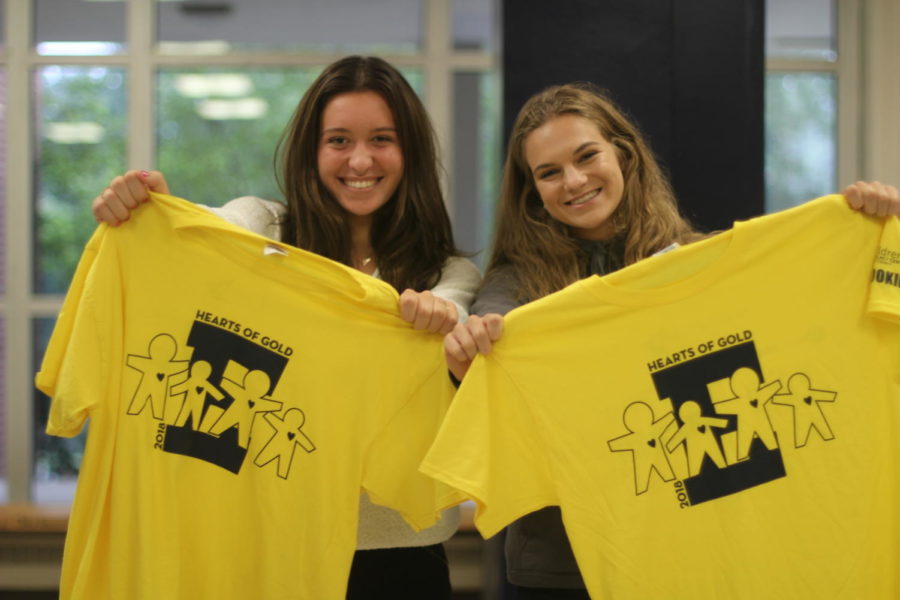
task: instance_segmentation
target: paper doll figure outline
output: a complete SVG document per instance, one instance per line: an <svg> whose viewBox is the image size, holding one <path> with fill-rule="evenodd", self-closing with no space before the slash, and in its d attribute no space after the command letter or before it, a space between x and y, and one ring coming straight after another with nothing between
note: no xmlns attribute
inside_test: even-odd
<svg viewBox="0 0 900 600"><path fill-rule="evenodd" d="M224 399L224 394L213 384L209 380L212 370L211 364L206 361L200 360L190 365L188 378L184 381L173 385L170 389L170 395L184 394L185 397L180 410L173 422L174 426L183 427L186 423L188 416L192 418L192 426L195 431L199 429L207 395L210 395L218 401Z"/></svg>
<svg viewBox="0 0 900 600"><path fill-rule="evenodd" d="M662 481L671 481L675 479L675 475L661 439L665 432L674 422L674 417L670 412L655 421L652 407L644 402L636 401L628 405L623 412L623 422L629 433L607 441L611 452L631 452L634 471L635 494L639 495L647 491L652 473L655 470Z"/></svg>
<svg viewBox="0 0 900 600"><path fill-rule="evenodd" d="M292 408L285 411L283 418L271 413L264 414L264 419L274 429L274 433L261 449L253 462L260 468L275 460L277 475L283 479L288 479L297 445L301 447L308 453L315 451L316 447L312 441L301 429L305 422L305 414L300 408Z"/></svg>
<svg viewBox="0 0 900 600"><path fill-rule="evenodd" d="M711 428L725 428L729 424L727 419L712 417L703 417L700 405L696 402L691 400L683 402L677 411L682 424L666 442L666 448L671 454L679 444L685 444L688 460L688 477L699 475L704 456L710 456L716 466L721 469L727 466L720 446Z"/></svg>
<svg viewBox="0 0 900 600"><path fill-rule="evenodd" d="M832 440L835 436L821 407L820 402L836 402L837 392L812 388L810 380L806 374L798 372L790 376L787 383L787 392L776 394L770 401L774 404L789 406L793 409L794 435L794 448L802 448L808 443L811 430L815 429L825 442Z"/></svg>
<svg viewBox="0 0 900 600"><path fill-rule="evenodd" d="M188 360L174 360L178 352L178 344L174 337L166 333L162 333L154 336L149 342L146 356L137 354L128 354L126 360L126 366L141 372L141 378L126 412L130 415L137 415L142 413L149 401L151 408L153 419L162 420L165 414L165 405L168 397L169 387L168 381L170 377L184 372L187 368Z"/></svg>
<svg viewBox="0 0 900 600"><path fill-rule="evenodd" d="M782 388L779 380L763 385L757 372L749 367L740 367L732 373L729 382L734 397L716 402L714 408L718 414L728 414L737 416L736 442L737 446L736 458L739 462L749 457L749 452L754 436L759 437L769 451L778 448L777 437L766 409L767 402Z"/></svg>
<svg viewBox="0 0 900 600"><path fill-rule="evenodd" d="M261 370L252 370L247 372L241 384L223 378L218 386L234 400L220 417L211 424L206 432L217 436L234 426L238 426L238 444L246 449L249 445L253 423L257 413L277 411L282 408L282 402L266 397L271 385L271 381L268 374Z"/></svg>

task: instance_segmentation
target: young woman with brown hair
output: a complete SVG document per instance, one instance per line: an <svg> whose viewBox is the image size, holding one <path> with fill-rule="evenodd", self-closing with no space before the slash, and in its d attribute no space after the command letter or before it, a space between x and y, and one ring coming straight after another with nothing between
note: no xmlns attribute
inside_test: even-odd
<svg viewBox="0 0 900 600"><path fill-rule="evenodd" d="M400 314L416 328L447 333L465 313L481 278L477 268L457 252L439 183L437 154L434 134L424 106L398 70L379 58L351 56L327 66L302 98L279 143L279 181L287 203L282 204L251 197L238 198L213 211L233 223L321 255L385 280L400 292ZM449 509L435 526L416 534L395 511L372 504L364 495L361 499L358 544L349 580L348 598L450 598L449 571L442 543L457 530L458 508ZM160 172L130 171L112 181L93 204L96 219L118 226L148 197L148 190L169 193L168 185Z"/></svg>

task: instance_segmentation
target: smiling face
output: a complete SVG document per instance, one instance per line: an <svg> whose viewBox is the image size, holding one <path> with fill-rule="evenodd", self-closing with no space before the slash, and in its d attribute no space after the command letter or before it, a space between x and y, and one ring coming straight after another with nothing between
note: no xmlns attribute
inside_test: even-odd
<svg viewBox="0 0 900 600"><path fill-rule="evenodd" d="M323 184L352 220L369 224L373 213L390 201L400 183L404 169L403 158L392 112L383 98L374 91L342 93L331 99L323 110L317 158L318 174Z"/></svg>
<svg viewBox="0 0 900 600"><path fill-rule="evenodd" d="M614 227L610 218L621 202L624 188L624 179L615 147L605 139L593 122L581 116L565 114L551 119L530 133L524 140L524 154L538 193L547 212L555 219L568 226L575 237L592 240L604 240L613 237Z"/></svg>

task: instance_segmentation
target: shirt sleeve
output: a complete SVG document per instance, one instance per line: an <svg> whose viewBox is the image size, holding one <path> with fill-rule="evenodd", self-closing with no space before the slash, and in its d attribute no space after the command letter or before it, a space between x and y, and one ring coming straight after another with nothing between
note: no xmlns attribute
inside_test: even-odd
<svg viewBox="0 0 900 600"><path fill-rule="evenodd" d="M461 502L466 498L460 493L418 471L418 467L435 436L452 398L454 390L447 377L442 361L408 402L395 413L386 425L377 435L364 458L362 486L368 493L371 501L398 511L414 529L420 530L432 525L441 517L441 510Z"/></svg>
<svg viewBox="0 0 900 600"><path fill-rule="evenodd" d="M112 322L119 317L116 313L121 305L121 298L112 279L119 271L110 261L112 255L107 226L100 226L83 251L43 358L40 370L35 377L36 387L52 398L46 432L51 435L70 437L77 435L92 412L103 398L103 386L109 377Z"/></svg>
<svg viewBox="0 0 900 600"><path fill-rule="evenodd" d="M868 309L873 316L900 324L900 219L893 217L886 217L884 221L880 242L871 276Z"/></svg>
<svg viewBox="0 0 900 600"><path fill-rule="evenodd" d="M243 196L230 201L221 207L211 207L204 205L199 205L232 224L275 240L281 240L282 228L285 211L284 205L252 196Z"/></svg>
<svg viewBox="0 0 900 600"><path fill-rule="evenodd" d="M515 519L546 506L558 504L548 461L542 447L542 437L537 429L526 399L493 356L476 358L456 396L435 441L420 467L423 472L459 490L476 503L475 524L485 538L491 537Z"/></svg>
<svg viewBox="0 0 900 600"><path fill-rule="evenodd" d="M450 257L442 270L441 279L431 291L434 295L450 301L456 305L460 321L464 321L468 315L469 308L474 298L481 281L481 275L477 267L470 260L460 257Z"/></svg>

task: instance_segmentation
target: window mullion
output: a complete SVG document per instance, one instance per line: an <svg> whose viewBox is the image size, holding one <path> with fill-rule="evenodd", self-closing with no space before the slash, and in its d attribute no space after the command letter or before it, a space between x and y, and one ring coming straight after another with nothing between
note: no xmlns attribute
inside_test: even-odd
<svg viewBox="0 0 900 600"><path fill-rule="evenodd" d="M127 77L128 85L128 137L127 141L128 167L132 169L152 169L155 165L154 73L155 5L155 0L129 0L127 23L128 57Z"/></svg>
<svg viewBox="0 0 900 600"><path fill-rule="evenodd" d="M33 225L31 165L33 146L31 135L33 112L30 95L33 88L31 77L33 52L30 46L32 3L25 0L8 0L6 4L5 32L7 61L6 108L6 148L16 150L7 152L6 200L5 215L6 304L4 313L6 344L4 383L5 387L5 469L10 502L26 502L31 498L33 407L31 311L32 287L32 240Z"/></svg>
<svg viewBox="0 0 900 600"><path fill-rule="evenodd" d="M452 90L452 70L450 58L452 11L451 0L426 0L425 5L424 50L425 56L425 102L435 130L440 150L440 155L444 170L440 177L449 214L453 214L453 199L449 191L449 183L447 173L453 173L452 154L452 122L450 105Z"/></svg>
<svg viewBox="0 0 900 600"><path fill-rule="evenodd" d="M837 109L837 173L838 187L842 188L863 176L860 148L864 125L861 115L862 66L860 5L858 0L841 0L837 5L837 34L838 50L837 91L838 96Z"/></svg>

